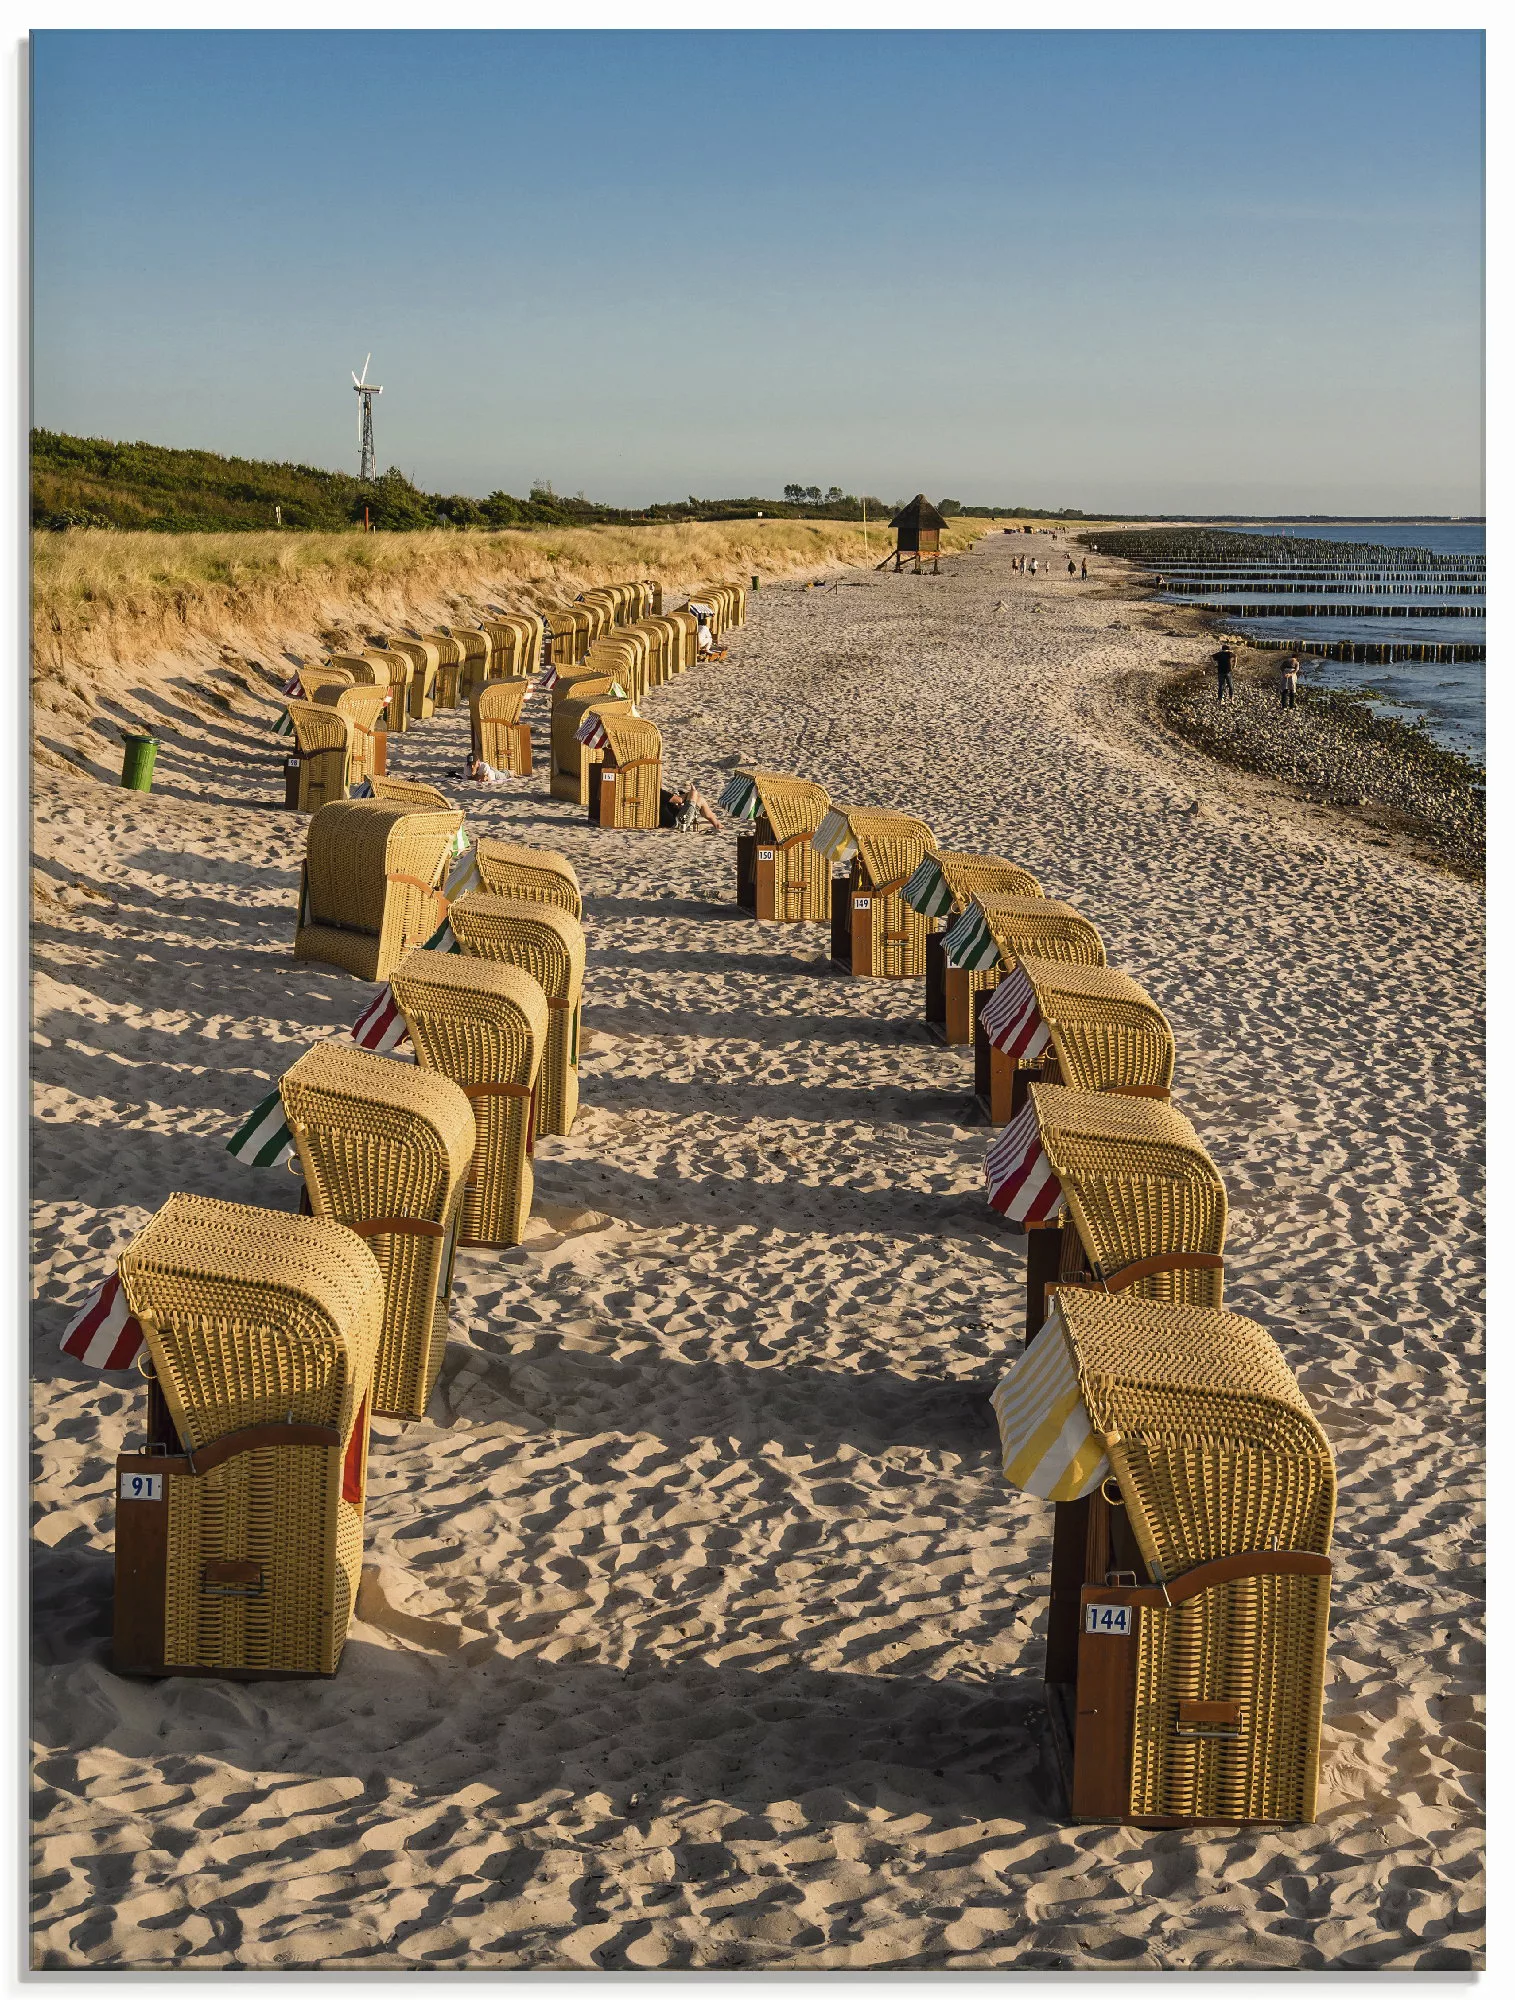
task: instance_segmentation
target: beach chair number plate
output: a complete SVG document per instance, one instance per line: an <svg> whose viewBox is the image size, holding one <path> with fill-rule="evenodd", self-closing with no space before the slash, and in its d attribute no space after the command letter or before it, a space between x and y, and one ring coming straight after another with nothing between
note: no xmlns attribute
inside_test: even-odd
<svg viewBox="0 0 1515 2000"><path fill-rule="evenodd" d="M1086 1615L1085 1632L1117 1636L1129 1636L1132 1630L1132 1606L1125 1604L1090 1604L1085 1607Z"/></svg>
<svg viewBox="0 0 1515 2000"><path fill-rule="evenodd" d="M775 858L775 851L772 849L759 849L757 855L757 860L772 862Z"/></svg>
<svg viewBox="0 0 1515 2000"><path fill-rule="evenodd" d="M164 1475L151 1473L138 1474L133 1473L120 1475L119 1497L124 1500L140 1500L161 1501L164 1496Z"/></svg>
<svg viewBox="0 0 1515 2000"><path fill-rule="evenodd" d="M855 910L867 910L871 909L871 898L855 898L853 906Z"/></svg>

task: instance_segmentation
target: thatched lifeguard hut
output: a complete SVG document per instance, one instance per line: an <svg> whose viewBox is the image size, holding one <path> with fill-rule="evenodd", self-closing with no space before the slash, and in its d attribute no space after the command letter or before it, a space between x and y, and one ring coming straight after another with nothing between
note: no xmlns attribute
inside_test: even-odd
<svg viewBox="0 0 1515 2000"><path fill-rule="evenodd" d="M940 533L945 524L944 516L920 493L893 517L889 525L896 532L896 550L876 567L883 569L892 564L897 574L907 558L913 558L914 572L921 573L924 559L929 559L932 573L939 572Z"/></svg>

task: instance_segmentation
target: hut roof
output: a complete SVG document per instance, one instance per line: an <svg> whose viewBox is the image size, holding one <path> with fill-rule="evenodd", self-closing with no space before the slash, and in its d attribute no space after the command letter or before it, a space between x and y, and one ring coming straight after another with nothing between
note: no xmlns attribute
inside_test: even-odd
<svg viewBox="0 0 1515 2000"><path fill-rule="evenodd" d="M894 516L890 523L891 528L911 527L940 529L946 525L944 518L923 493L919 493Z"/></svg>

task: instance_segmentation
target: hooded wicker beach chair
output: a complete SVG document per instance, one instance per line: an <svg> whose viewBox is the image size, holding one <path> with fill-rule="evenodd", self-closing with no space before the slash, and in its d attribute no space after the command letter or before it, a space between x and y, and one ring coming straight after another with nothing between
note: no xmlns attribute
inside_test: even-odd
<svg viewBox="0 0 1515 2000"><path fill-rule="evenodd" d="M584 659L592 640L597 619L594 614L581 605L555 604L545 608L543 615L545 656L549 664L559 668L578 663Z"/></svg>
<svg viewBox="0 0 1515 2000"><path fill-rule="evenodd" d="M310 821L302 875L294 957L333 964L363 980L385 980L409 946L427 941L449 914L442 886L454 838L464 824L461 811L415 811L375 799L332 803Z"/></svg>
<svg viewBox="0 0 1515 2000"><path fill-rule="evenodd" d="M698 619L687 610L681 609L662 614L668 624L673 628L674 640L669 673L670 679L686 671L695 664L698 656Z"/></svg>
<svg viewBox="0 0 1515 2000"><path fill-rule="evenodd" d="M428 720L434 714L437 676L441 657L435 644L406 636L389 638L388 650L405 655L411 663L407 697L409 719L413 722Z"/></svg>
<svg viewBox="0 0 1515 2000"><path fill-rule="evenodd" d="M983 1009L1011 966L1022 955L1096 966L1106 963L1103 943L1095 926L1064 903L1040 897L1018 897L990 891L974 891L962 913L946 929L941 942L950 1028L958 1033L966 1015L974 1051L975 1095L990 1123L1004 1124L1022 1108L1029 1077L1019 1058L990 1042L981 1024Z"/></svg>
<svg viewBox="0 0 1515 2000"><path fill-rule="evenodd" d="M460 1241L467 1245L502 1247L520 1243L533 1199L532 1155L537 1097L552 1014L539 983L521 967L470 956L417 949L406 956L393 976L392 987L422 1068L450 1079L470 1100L476 1127L475 1147L464 1196Z"/></svg>
<svg viewBox="0 0 1515 2000"><path fill-rule="evenodd" d="M422 633L422 641L436 653L437 664L434 694L434 709L452 709L458 705L461 675L466 656L460 640L450 630L439 628Z"/></svg>
<svg viewBox="0 0 1515 2000"><path fill-rule="evenodd" d="M1151 1826L1313 1820L1317 1795L1336 1482L1331 1449L1274 1340L1254 1322L1223 1311L1057 1288L1045 1324L993 1395L1007 1481L1055 1505L1045 1675L1054 1739L1074 1817Z"/></svg>
<svg viewBox="0 0 1515 2000"><path fill-rule="evenodd" d="M751 831L737 834L736 899L739 907L750 910L757 920L796 922L831 921L831 863L811 845L831 802L824 786L780 773L744 768L734 773L719 796L718 807Z"/></svg>
<svg viewBox="0 0 1515 2000"><path fill-rule="evenodd" d="M354 686L354 675L345 667L333 662L322 664L307 665L298 669L298 676L304 699L311 702L319 702L327 692Z"/></svg>
<svg viewBox="0 0 1515 2000"><path fill-rule="evenodd" d="M335 707L291 699L287 709L294 729L295 748L285 756L286 807L313 814L330 801L347 799L352 751L352 727Z"/></svg>
<svg viewBox="0 0 1515 2000"><path fill-rule="evenodd" d="M545 995L550 1015L538 1095L540 1131L563 1137L571 1131L578 1104L578 1071L585 950L582 925L565 911L548 905L480 891L459 898L451 910L452 929L465 955L517 966L532 975Z"/></svg>
<svg viewBox="0 0 1515 2000"><path fill-rule="evenodd" d="M349 789L384 774L387 764L387 738L377 725L387 703L387 690L370 685L339 686L334 684L322 689L317 705L332 706L348 723L351 730L351 746L348 771Z"/></svg>
<svg viewBox="0 0 1515 2000"><path fill-rule="evenodd" d="M387 709L387 728L394 733L403 733L409 728L409 692L414 663L408 653L387 645L366 647L362 656L377 672L388 676L389 698Z"/></svg>
<svg viewBox="0 0 1515 2000"><path fill-rule="evenodd" d="M560 908L577 920L582 920L582 898L576 871L566 857L554 852L482 837L473 848L482 889L487 892Z"/></svg>
<svg viewBox="0 0 1515 2000"><path fill-rule="evenodd" d="M558 674L551 692L551 712L554 716L571 701L584 702L603 696L619 700L629 700L629 692L625 684L614 675L600 672L585 665L564 670Z"/></svg>
<svg viewBox="0 0 1515 2000"><path fill-rule="evenodd" d="M484 630L461 626L449 628L451 636L459 647L462 658L456 700L466 706L476 685L480 685L490 677L489 669L493 646L490 634Z"/></svg>
<svg viewBox="0 0 1515 2000"><path fill-rule="evenodd" d="M423 1415L446 1350L454 1243L475 1141L474 1115L466 1095L444 1076L331 1040L311 1047L280 1080L280 1093L312 1214L350 1228L365 1241L377 1260L385 1283L383 1325L374 1370L370 1408L378 1414L410 1421Z"/></svg>
<svg viewBox="0 0 1515 2000"><path fill-rule="evenodd" d="M412 811L456 811L458 807L440 789L424 782L385 775L372 779L372 796L382 802L403 806Z"/></svg>
<svg viewBox="0 0 1515 2000"><path fill-rule="evenodd" d="M1139 1097L1168 1098L1175 1059L1174 1037L1167 1018L1135 980L1111 967L1020 956L980 1011L981 1032L992 1053L1019 1067L1018 1076L1028 1079L1035 1073L1028 1065L1040 1064L1038 1080L1080 1090Z"/></svg>
<svg viewBox="0 0 1515 2000"><path fill-rule="evenodd" d="M114 1665L120 1673L254 1678L335 1673L347 1633L361 1569L369 1390L383 1323L384 1289L379 1265L359 1235L328 1221L175 1193L118 1260L122 1293L141 1330L150 1364L147 1450L117 1458Z"/></svg>
<svg viewBox="0 0 1515 2000"><path fill-rule="evenodd" d="M542 618L533 612L496 615L481 622L481 628L492 643L487 678L522 678L534 676L544 664L545 628Z"/></svg>
<svg viewBox="0 0 1515 2000"><path fill-rule="evenodd" d="M603 756L602 748L586 744L578 733L591 714L605 721L614 717L634 719L633 703L607 694L584 700L572 699L554 705L550 721L551 767L548 790L552 797L570 800L581 809L588 808L590 772Z"/></svg>
<svg viewBox="0 0 1515 2000"><path fill-rule="evenodd" d="M1223 1180L1189 1122L1166 1101L1090 1093L1050 1084L1032 1084L1026 1105L992 1142L985 1162L989 1204L1027 1236L1027 1339L1043 1323L1047 1287L1060 1282L1186 1305L1221 1306L1227 1205Z"/></svg>
<svg viewBox="0 0 1515 2000"><path fill-rule="evenodd" d="M585 674L600 674L620 685L631 699L638 700L645 693L648 682L648 663L651 650L645 636L629 628L623 628L594 643L585 655L581 671Z"/></svg>
<svg viewBox="0 0 1515 2000"><path fill-rule="evenodd" d="M626 830L656 830L660 822L662 759L662 738L652 722L627 715L595 715L587 719L583 748L600 750L600 760L588 770L588 818L592 824Z"/></svg>
<svg viewBox="0 0 1515 2000"><path fill-rule="evenodd" d="M926 854L936 851L936 839L924 822L903 813L832 805L818 827L811 845L825 861L849 869L833 878L831 910L832 931L831 958L840 969L862 976L897 978L924 977L927 921L903 899L902 891Z"/></svg>
<svg viewBox="0 0 1515 2000"><path fill-rule="evenodd" d="M518 776L529 776L534 768L530 723L522 718L525 698L531 683L523 678L493 679L475 688L470 698L471 751L494 769Z"/></svg>
<svg viewBox="0 0 1515 2000"><path fill-rule="evenodd" d="M333 653L325 665L332 669L338 670L347 677L348 684L356 686L382 686L387 692L389 677L387 664L381 669L368 654L343 654Z"/></svg>
<svg viewBox="0 0 1515 2000"><path fill-rule="evenodd" d="M906 902L927 920L925 1014L928 1030L949 1045L972 1044L972 1011L970 974L949 971L943 953L941 932L934 927L961 915L975 889L1037 898L1044 894L1038 882L1026 871L1003 857L942 850L926 855L902 892Z"/></svg>

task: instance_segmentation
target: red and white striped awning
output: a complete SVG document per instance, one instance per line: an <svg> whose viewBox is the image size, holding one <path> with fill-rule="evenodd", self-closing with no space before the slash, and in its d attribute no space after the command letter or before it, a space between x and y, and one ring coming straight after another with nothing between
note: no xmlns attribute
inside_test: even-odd
<svg viewBox="0 0 1515 2000"><path fill-rule="evenodd" d="M984 1007L980 1018L990 1045L1013 1058L1032 1061L1044 1052L1050 1040L1050 1030L1042 1018L1032 983L1018 963L998 985Z"/></svg>
<svg viewBox="0 0 1515 2000"><path fill-rule="evenodd" d="M1042 1148L1035 1105L1028 1102L991 1145L985 1162L989 1205L1013 1223L1046 1221L1061 1211L1063 1203L1062 1187Z"/></svg>
<svg viewBox="0 0 1515 2000"><path fill-rule="evenodd" d="M114 1271L66 1326L61 1343L63 1351L88 1365L107 1371L131 1367L145 1339L140 1324L131 1313L118 1275Z"/></svg>
<svg viewBox="0 0 1515 2000"><path fill-rule="evenodd" d="M602 719L598 714L590 713L584 717L576 732L576 740L590 749L602 749L607 746L608 740Z"/></svg>

